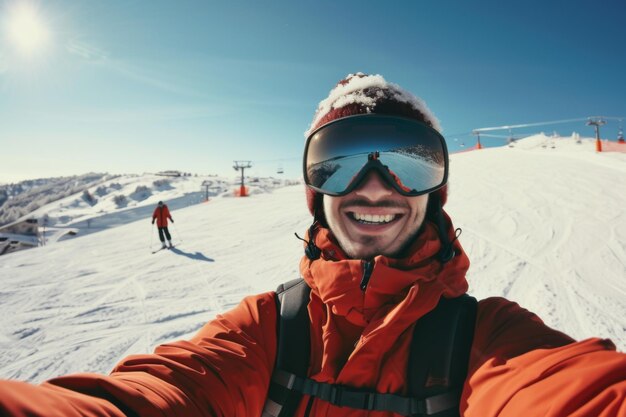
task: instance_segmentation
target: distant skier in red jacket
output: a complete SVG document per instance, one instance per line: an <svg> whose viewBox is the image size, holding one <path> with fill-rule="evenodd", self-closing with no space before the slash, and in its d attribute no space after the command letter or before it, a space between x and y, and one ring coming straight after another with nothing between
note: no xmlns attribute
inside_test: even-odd
<svg viewBox="0 0 626 417"><path fill-rule="evenodd" d="M158 204L153 213L152 220L152 225L156 221L159 233L159 238L162 244L162 249L168 248L165 242L166 238L170 248L174 247L171 242L171 236L168 229L168 219L174 223L174 221L169 211L168 206L161 201L159 201Z"/></svg>

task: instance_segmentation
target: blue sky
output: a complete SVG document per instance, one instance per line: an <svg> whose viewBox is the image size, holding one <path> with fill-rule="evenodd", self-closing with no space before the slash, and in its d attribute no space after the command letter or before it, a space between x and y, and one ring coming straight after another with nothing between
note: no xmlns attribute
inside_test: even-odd
<svg viewBox="0 0 626 417"><path fill-rule="evenodd" d="M315 108L339 79L352 72L377 73L422 97L440 120L452 151L462 142L472 144L471 130L484 127L580 118L597 115L626 117L626 4L622 1L471 1L309 1L86 1L64 0L29 1L46 30L46 42L26 55L6 33L14 19L12 12L24 1L0 0L0 182L88 172L137 173L174 169L201 174L216 173L236 176L232 168L233 160L252 160L251 174L276 176L279 165L291 179L299 176L304 132L310 125ZM526 132L594 133L582 122L534 128ZM616 139L618 122L613 120L603 128L603 136ZM484 139L490 144L502 144L504 140Z"/></svg>

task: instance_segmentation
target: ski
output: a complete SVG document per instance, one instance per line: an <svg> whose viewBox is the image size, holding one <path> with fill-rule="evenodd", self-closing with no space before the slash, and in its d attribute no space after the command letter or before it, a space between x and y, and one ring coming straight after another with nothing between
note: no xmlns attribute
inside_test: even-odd
<svg viewBox="0 0 626 417"><path fill-rule="evenodd" d="M152 251L152 254L154 254L163 250L168 250L173 249L177 247L177 245L171 245L173 246L164 247L166 248L161 247L157 249Z"/></svg>

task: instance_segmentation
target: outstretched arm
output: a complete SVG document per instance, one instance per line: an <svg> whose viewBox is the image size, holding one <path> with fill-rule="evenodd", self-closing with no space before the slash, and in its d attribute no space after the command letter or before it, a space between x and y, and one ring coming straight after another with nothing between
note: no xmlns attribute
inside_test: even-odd
<svg viewBox="0 0 626 417"><path fill-rule="evenodd" d="M218 317L204 326L192 339L159 346L153 354L131 356L120 362L109 376L93 374L79 374L56 378L38 386L12 381L0 381L0 415L31 417L59 415L68 416L110 417L135 416L237 416L260 415L264 404L276 352L276 310L273 292L245 299L234 309Z"/></svg>
<svg viewBox="0 0 626 417"><path fill-rule="evenodd" d="M480 302L469 372L461 404L464 417L550 416L605 417L626 416L626 355L615 351L615 347L609 340L591 339L577 342L562 333L548 327L536 316L512 302L499 298L491 298Z"/></svg>

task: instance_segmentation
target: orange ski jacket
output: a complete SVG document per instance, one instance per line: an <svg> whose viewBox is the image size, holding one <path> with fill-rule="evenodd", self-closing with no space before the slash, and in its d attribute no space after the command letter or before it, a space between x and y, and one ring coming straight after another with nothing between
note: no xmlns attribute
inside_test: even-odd
<svg viewBox="0 0 626 417"><path fill-rule="evenodd" d="M153 222L156 218L157 227L168 227L168 218L173 221L169 211L168 206L164 204L162 207L157 206L154 211L152 216Z"/></svg>
<svg viewBox="0 0 626 417"><path fill-rule="evenodd" d="M80 374L53 379L39 386L10 381L0 382L0 415L21 416L204 416L261 416L277 350L275 293L269 292L245 298L238 306L207 323L191 340L168 343L157 348L153 354L133 355L120 362L109 376ZM384 393L404 394L409 348L414 322L437 305L439 297L453 297L466 292L465 272L470 265L459 243L455 242L457 256L443 266L433 259L440 247L435 228L428 223L406 259L393 259L380 256L374 259L374 267L365 292L359 286L364 267L361 261L346 259L326 229L321 229L314 237L323 257L312 261L304 256L300 266L302 276L312 289L308 309L311 325L311 355L308 376L317 381L361 387ZM576 342L569 337L544 325L538 317L504 298L489 298L479 302L476 326L468 373L460 405L461 415L467 417L570 416L609 417L626 416L626 355L617 352L609 340L593 339ZM395 416L388 412L374 412L336 407L321 400L304 397L295 415L370 417Z"/></svg>

